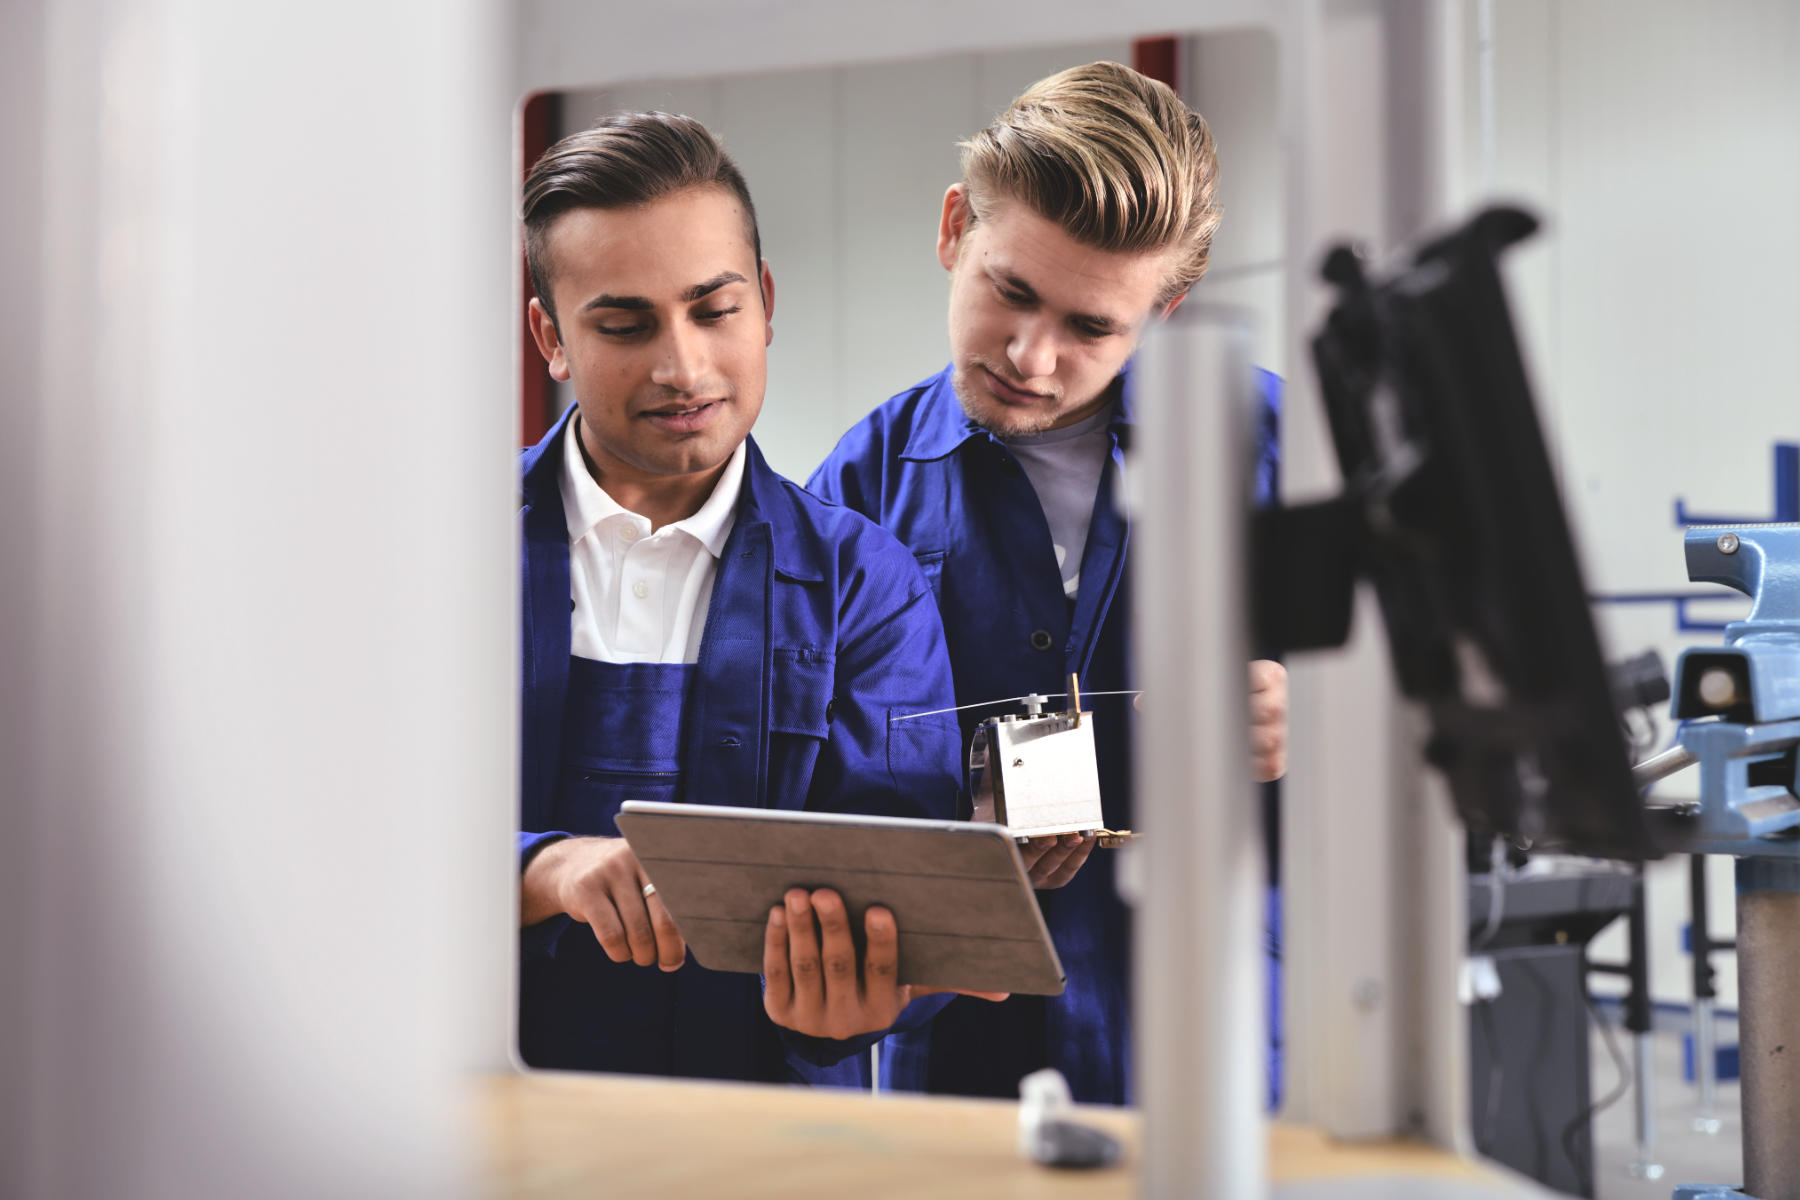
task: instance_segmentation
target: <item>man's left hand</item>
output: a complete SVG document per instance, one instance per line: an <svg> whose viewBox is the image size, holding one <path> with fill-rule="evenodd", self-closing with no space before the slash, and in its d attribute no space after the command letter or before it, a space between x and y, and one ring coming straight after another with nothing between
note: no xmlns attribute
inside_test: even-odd
<svg viewBox="0 0 1800 1200"><path fill-rule="evenodd" d="M1280 778L1285 772L1287 752L1287 717L1288 701L1287 672L1282 664L1268 660L1255 660L1249 663L1249 719L1253 774L1257 782L1267 782Z"/></svg>
<svg viewBox="0 0 1800 1200"><path fill-rule="evenodd" d="M1097 837L1071 833L1031 838L1018 848L1034 889L1045 890L1060 888L1071 880L1088 858L1097 843Z"/></svg>

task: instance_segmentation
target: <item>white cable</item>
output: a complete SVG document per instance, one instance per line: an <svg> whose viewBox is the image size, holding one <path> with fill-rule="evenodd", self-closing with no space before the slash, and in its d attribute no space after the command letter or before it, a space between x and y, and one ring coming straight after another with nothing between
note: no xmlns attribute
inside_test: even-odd
<svg viewBox="0 0 1800 1200"><path fill-rule="evenodd" d="M1019 703L1035 695L1040 699L1066 698L1068 693L1037 693L968 704L954 707L889 717L890 722L908 720L932 715ZM1085 698L1115 696L1142 696L1142 690L1124 690L1091 692L1085 690L1080 694Z"/></svg>

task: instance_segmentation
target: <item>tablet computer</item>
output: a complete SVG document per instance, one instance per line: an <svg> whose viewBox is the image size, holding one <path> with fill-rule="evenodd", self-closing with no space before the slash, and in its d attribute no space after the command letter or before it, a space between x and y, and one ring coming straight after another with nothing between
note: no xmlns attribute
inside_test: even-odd
<svg viewBox="0 0 1800 1200"><path fill-rule="evenodd" d="M905 984L965 990L1054 995L1064 990L1064 974L1010 831L1000 825L696 805L627 801L615 821L700 964L714 970L760 973L767 916L790 887L833 888L845 899L860 945L863 915L871 904L892 910L899 932L899 981Z"/></svg>

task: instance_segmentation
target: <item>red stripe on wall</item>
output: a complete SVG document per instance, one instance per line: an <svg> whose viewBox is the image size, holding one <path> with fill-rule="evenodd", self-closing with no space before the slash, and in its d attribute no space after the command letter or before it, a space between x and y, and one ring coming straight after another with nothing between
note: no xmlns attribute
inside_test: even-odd
<svg viewBox="0 0 1800 1200"><path fill-rule="evenodd" d="M522 343L520 393L520 435L524 446L534 445L549 428L552 420L552 381L547 372L547 366L533 338L524 310L535 293L521 247L520 269L523 277L523 301L519 318ZM559 118L560 96L552 92L536 92L527 97L519 110L522 160L526 174L549 147Z"/></svg>
<svg viewBox="0 0 1800 1200"><path fill-rule="evenodd" d="M1178 41L1175 37L1137 38L1132 44L1132 67L1140 73L1165 84L1179 93L1180 89L1178 74Z"/></svg>

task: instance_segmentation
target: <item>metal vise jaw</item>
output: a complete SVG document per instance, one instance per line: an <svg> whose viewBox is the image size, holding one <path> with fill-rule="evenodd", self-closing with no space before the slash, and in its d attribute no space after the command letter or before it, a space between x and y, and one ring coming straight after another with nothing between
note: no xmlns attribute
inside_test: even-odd
<svg viewBox="0 0 1800 1200"><path fill-rule="evenodd" d="M1081 713L1078 683L1071 677L1068 711L1043 713L1046 696L1025 697L1025 714L1008 714L982 721L975 730L970 749L970 783L973 800L972 819L1006 825L1020 838L1060 834L1105 832L1091 714Z"/></svg>
<svg viewBox="0 0 1800 1200"><path fill-rule="evenodd" d="M1685 537L1686 559L1691 580L1725 584L1753 597L1749 617L1726 627L1724 646L1687 649L1676 664L1671 711L1674 718L1690 722L1681 729L1678 742L1699 761L1701 803L1697 821L1703 838L1729 843L1800 831L1800 775L1795 747L1800 746L1800 523L1691 527Z"/></svg>

